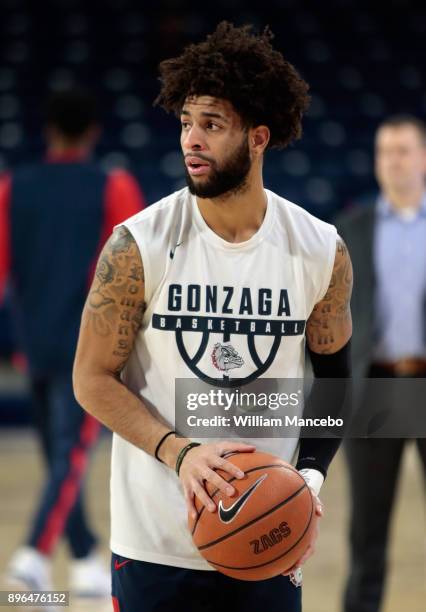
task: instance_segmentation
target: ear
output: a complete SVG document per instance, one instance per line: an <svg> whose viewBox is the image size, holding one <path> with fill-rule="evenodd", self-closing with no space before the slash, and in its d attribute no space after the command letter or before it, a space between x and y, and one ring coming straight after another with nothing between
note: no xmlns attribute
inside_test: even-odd
<svg viewBox="0 0 426 612"><path fill-rule="evenodd" d="M255 155L262 156L269 142L270 138L270 131L268 127L264 125L261 125L254 128L251 128L249 132L249 144L251 152Z"/></svg>

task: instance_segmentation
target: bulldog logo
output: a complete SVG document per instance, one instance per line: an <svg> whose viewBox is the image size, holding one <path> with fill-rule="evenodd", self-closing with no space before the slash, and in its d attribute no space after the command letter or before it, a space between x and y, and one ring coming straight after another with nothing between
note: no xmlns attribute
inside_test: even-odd
<svg viewBox="0 0 426 612"><path fill-rule="evenodd" d="M212 354L212 360L213 364L218 370L226 372L231 369L240 368L244 364L244 360L238 354L231 344L225 345L217 342L214 346Z"/></svg>

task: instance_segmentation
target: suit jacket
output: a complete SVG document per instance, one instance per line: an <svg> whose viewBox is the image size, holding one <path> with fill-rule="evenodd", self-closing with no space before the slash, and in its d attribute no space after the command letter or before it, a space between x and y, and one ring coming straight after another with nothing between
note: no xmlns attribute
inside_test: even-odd
<svg viewBox="0 0 426 612"><path fill-rule="evenodd" d="M348 212L342 213L335 221L336 228L348 247L353 266L354 280L351 304L353 323L352 350L353 377L362 377L366 375L371 359L373 348L375 279L373 255L373 246L376 220L375 205L369 205L356 208Z"/></svg>
<svg viewBox="0 0 426 612"><path fill-rule="evenodd" d="M347 244L352 261L354 273L354 281L351 305L353 322L352 355L353 373L354 377L362 377L367 375L368 368L371 362L374 345L375 289L376 282L375 278L374 257L373 258L376 221L376 210L375 203L358 207L339 215L334 221L339 234ZM423 304L424 320L424 329L418 331L426 336L426 296L424 296Z"/></svg>

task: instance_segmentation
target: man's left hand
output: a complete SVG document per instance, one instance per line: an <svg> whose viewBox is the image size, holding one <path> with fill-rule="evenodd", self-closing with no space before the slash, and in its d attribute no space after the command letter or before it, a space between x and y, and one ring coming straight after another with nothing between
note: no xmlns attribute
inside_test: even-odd
<svg viewBox="0 0 426 612"><path fill-rule="evenodd" d="M315 552L315 547L319 532L319 520L323 515L323 505L319 498L311 488L311 492L313 499L315 511L312 520L314 523L312 531L308 541L308 545L306 551L294 565L289 569L283 573L284 577L290 575L303 565Z"/></svg>

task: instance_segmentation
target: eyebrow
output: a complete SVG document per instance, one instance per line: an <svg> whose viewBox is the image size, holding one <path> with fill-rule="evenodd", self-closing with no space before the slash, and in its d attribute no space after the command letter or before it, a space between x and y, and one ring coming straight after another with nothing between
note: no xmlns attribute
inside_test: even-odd
<svg viewBox="0 0 426 612"><path fill-rule="evenodd" d="M201 111L201 116L211 118L216 118L221 120L229 124L229 120L221 114L219 113L209 112L203 111L202 113ZM182 108L181 115L190 116L191 116L191 113L187 110Z"/></svg>

